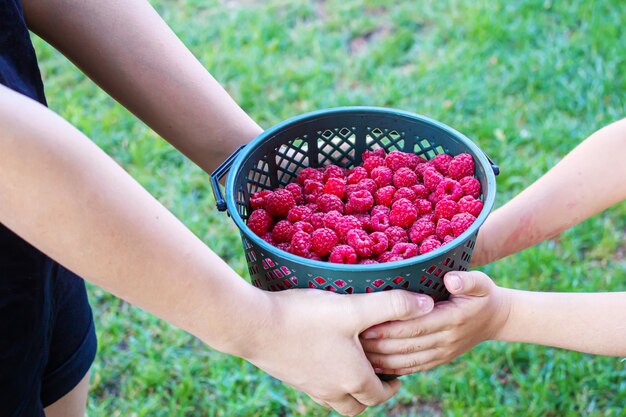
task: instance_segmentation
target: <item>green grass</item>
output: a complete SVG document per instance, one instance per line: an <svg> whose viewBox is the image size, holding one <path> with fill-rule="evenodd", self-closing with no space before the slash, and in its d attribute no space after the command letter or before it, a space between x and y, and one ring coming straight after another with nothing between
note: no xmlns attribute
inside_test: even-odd
<svg viewBox="0 0 626 417"><path fill-rule="evenodd" d="M423 114L447 123L473 139L500 164L497 204L502 204L541 175L588 134L626 114L626 31L623 24L626 8L624 1L497 1L445 0L431 3L410 1L235 1L163 0L153 2L174 30L252 117L265 127L302 112L342 105L389 106ZM245 362L211 350L187 334L90 285L100 343L93 371L89 416L327 416L331 413ZM491 342L482 344L450 364L422 374L404 377L404 388L390 403L367 410L366 416L616 416L626 416L626 363L617 358L598 357L544 347ZM246 268L237 231L230 219L215 210L207 176L92 84L59 54L39 40L35 40L51 107L85 132L245 277ZM484 268L502 285L533 290L580 291L626 290L626 207L622 204L582 223L554 239Z"/></svg>

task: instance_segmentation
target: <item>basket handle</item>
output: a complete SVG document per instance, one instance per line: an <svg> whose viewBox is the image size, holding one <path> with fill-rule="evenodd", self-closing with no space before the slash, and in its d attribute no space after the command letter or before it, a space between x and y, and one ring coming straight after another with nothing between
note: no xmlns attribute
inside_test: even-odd
<svg viewBox="0 0 626 417"><path fill-rule="evenodd" d="M485 156L489 162L494 173L494 175L498 176L500 172L500 170L499 165L498 165L488 156L486 152L482 151Z"/></svg>
<svg viewBox="0 0 626 417"><path fill-rule="evenodd" d="M227 211L227 206L219 181L227 174L234 162L236 158L245 147L247 145L242 145L236 150L214 171L210 175L210 179L214 196L215 198L217 209L220 211Z"/></svg>

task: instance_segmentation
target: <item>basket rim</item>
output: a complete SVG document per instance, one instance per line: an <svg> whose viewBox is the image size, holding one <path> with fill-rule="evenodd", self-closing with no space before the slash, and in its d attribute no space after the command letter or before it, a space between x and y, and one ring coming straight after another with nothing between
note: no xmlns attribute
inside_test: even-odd
<svg viewBox="0 0 626 417"><path fill-rule="evenodd" d="M366 106L346 106L322 109L297 115L287 119L269 128L257 136L244 147L233 163L226 181L226 200L228 211L236 225L245 236L268 253L277 252L289 261L314 267L336 271L365 272L402 268L434 259L464 244L471 235L477 232L493 209L496 192L496 178L485 152L466 136L449 126L436 120L423 115L393 108ZM252 151L260 144L280 131L294 124L315 120L322 116L333 116L342 113L357 113L370 114L374 113L390 115L417 120L431 125L445 131L472 149L480 163L485 169L489 191L483 201L484 206L482 211L471 226L459 236L449 243L423 255L419 255L405 260L376 264L340 264L314 260L294 255L269 244L252 232L237 211L234 195L236 173Z"/></svg>

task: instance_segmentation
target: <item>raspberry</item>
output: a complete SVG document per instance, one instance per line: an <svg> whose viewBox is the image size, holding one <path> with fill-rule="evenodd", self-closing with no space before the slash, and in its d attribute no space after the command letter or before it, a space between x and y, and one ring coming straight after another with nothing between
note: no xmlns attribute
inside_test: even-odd
<svg viewBox="0 0 626 417"><path fill-rule="evenodd" d="M298 221L309 221L313 213L312 209L306 206L295 206L288 211L287 218L292 224Z"/></svg>
<svg viewBox="0 0 626 417"><path fill-rule="evenodd" d="M443 238L443 243L444 245L449 243L454 240L454 236L452 235L448 235Z"/></svg>
<svg viewBox="0 0 626 417"><path fill-rule="evenodd" d="M343 179L345 179L346 175L345 169L336 165L332 165L325 166L323 173L323 182L326 183L332 178Z"/></svg>
<svg viewBox="0 0 626 417"><path fill-rule="evenodd" d="M417 175L414 171L407 167L402 167L395 172L393 178L393 184L396 188L409 187L416 185L417 181Z"/></svg>
<svg viewBox="0 0 626 417"><path fill-rule="evenodd" d="M379 263L384 263L398 261L402 260L404 259L400 256L396 255L390 250L389 251L383 252L377 259Z"/></svg>
<svg viewBox="0 0 626 417"><path fill-rule="evenodd" d="M413 202L417 197L415 192L410 188L406 187L402 187L402 188L397 189L395 193L394 192L393 200L391 201L395 202L403 198Z"/></svg>
<svg viewBox="0 0 626 417"><path fill-rule="evenodd" d="M426 170L432 167L434 168L430 162L425 163L419 164L415 170L415 172L418 178L418 181L422 181L423 183L425 169Z"/></svg>
<svg viewBox="0 0 626 417"><path fill-rule="evenodd" d="M315 230L312 234L312 251L320 256L326 256L330 254L332 250L337 244L339 240L335 232L328 228L320 228L322 229Z"/></svg>
<svg viewBox="0 0 626 417"><path fill-rule="evenodd" d="M362 180L368 178L369 175L367 170L362 167L358 166L349 170L347 178L347 184L356 184L360 182Z"/></svg>
<svg viewBox="0 0 626 417"><path fill-rule="evenodd" d="M444 178L438 185L436 189L435 194L437 201L445 199L449 199L457 201L463 196L463 190L461 186L458 182L454 180L449 178Z"/></svg>
<svg viewBox="0 0 626 417"><path fill-rule="evenodd" d="M412 164L412 160L407 153L402 152L398 151L391 151L387 156L385 160L386 165L395 172L404 167L408 167Z"/></svg>
<svg viewBox="0 0 626 417"><path fill-rule="evenodd" d="M432 213L433 209L433 205L432 204L429 200L423 199L417 199L414 203L419 215L422 215Z"/></svg>
<svg viewBox="0 0 626 417"><path fill-rule="evenodd" d="M281 243L290 242L295 232L295 230L291 222L287 220L282 220L278 222L274 226L272 230L272 236L275 243Z"/></svg>
<svg viewBox="0 0 626 417"><path fill-rule="evenodd" d="M276 245L277 248L284 251L289 252L290 243L281 243Z"/></svg>
<svg viewBox="0 0 626 417"><path fill-rule="evenodd" d="M465 195L474 197L476 199L480 198L481 190L481 185L479 181L475 177L471 176L467 176L459 180L461 186Z"/></svg>
<svg viewBox="0 0 626 417"><path fill-rule="evenodd" d="M322 257L314 252L309 252L309 253L307 256L308 259L319 261L323 261Z"/></svg>
<svg viewBox="0 0 626 417"><path fill-rule="evenodd" d="M466 153L462 153L454 157L450 163L448 171L448 176L453 179L458 180L462 179L463 177L470 176L474 175L475 165L472 156Z"/></svg>
<svg viewBox="0 0 626 417"><path fill-rule="evenodd" d="M310 253L311 249L311 235L303 231L297 231L293 236L289 248L289 252L295 255L306 257Z"/></svg>
<svg viewBox="0 0 626 417"><path fill-rule="evenodd" d="M436 228L436 234L439 238L443 240L446 236L450 236L453 235L453 231L451 223L451 221L447 219L443 218L437 221Z"/></svg>
<svg viewBox="0 0 626 417"><path fill-rule="evenodd" d="M362 160L365 161L371 157L376 156L380 157L384 159L387 155L385 150L381 148L377 148L379 149L371 150L367 150L363 152L362 156Z"/></svg>
<svg viewBox="0 0 626 417"><path fill-rule="evenodd" d="M393 171L389 168L385 166L379 166L375 168L370 172L370 178L375 181L376 185L380 188L388 186L392 184L393 178Z"/></svg>
<svg viewBox="0 0 626 417"><path fill-rule="evenodd" d="M347 234L347 243L354 249L356 254L361 258L366 258L372 255L373 251L372 246L373 246L373 242L369 235L363 230L352 229Z"/></svg>
<svg viewBox="0 0 626 417"><path fill-rule="evenodd" d="M315 212L311 215L310 222L314 228L315 229L319 229L324 227L324 218L326 214L324 213L319 212Z"/></svg>
<svg viewBox="0 0 626 417"><path fill-rule="evenodd" d="M402 242L396 244L392 249L392 253L403 258L403 259L407 259L419 255L419 248L417 244L411 243L406 243Z"/></svg>
<svg viewBox="0 0 626 417"><path fill-rule="evenodd" d="M358 262L360 264L378 264L379 262L375 261L377 260L367 258L369 259L363 259Z"/></svg>
<svg viewBox="0 0 626 417"><path fill-rule="evenodd" d="M381 205L391 207L393 201L393 197L396 191L396 188L392 186L387 186L379 189L375 192L375 201L376 205Z"/></svg>
<svg viewBox="0 0 626 417"><path fill-rule="evenodd" d="M347 184L345 188L344 199L349 199L349 196L356 191L360 190L357 184Z"/></svg>
<svg viewBox="0 0 626 417"><path fill-rule="evenodd" d="M359 220L355 217L351 215L343 217L339 219L334 228L341 242L346 242L348 231L355 229L362 229L362 226Z"/></svg>
<svg viewBox="0 0 626 417"><path fill-rule="evenodd" d="M393 203L389 217L391 225L398 226L405 228L408 228L417 220L418 216L417 210L411 201L405 199L401 199Z"/></svg>
<svg viewBox="0 0 626 417"><path fill-rule="evenodd" d="M371 223L371 215L367 213L358 213L353 215L358 219L362 226L363 230L367 231L371 231L372 224Z"/></svg>
<svg viewBox="0 0 626 417"><path fill-rule="evenodd" d="M303 231L309 234L311 234L314 230L314 229L311 223L304 221L299 221L295 223L294 222L293 227L294 233L299 231Z"/></svg>
<svg viewBox="0 0 626 417"><path fill-rule="evenodd" d="M344 211L344 206L342 200L334 194L322 194L317 198L318 210L325 213L335 210L341 213Z"/></svg>
<svg viewBox="0 0 626 417"><path fill-rule="evenodd" d="M483 202L480 200L478 200L471 196L465 196L459 200L458 205L458 211L461 213L465 212L470 214L474 216L474 217L478 217L481 212L483 208Z"/></svg>
<svg viewBox="0 0 626 417"><path fill-rule="evenodd" d="M415 192L416 196L416 198L422 199L426 199L430 196L430 191L422 184L417 184L411 187L411 189Z"/></svg>
<svg viewBox="0 0 626 417"><path fill-rule="evenodd" d="M402 242L408 242L408 236L406 230L398 226L391 226L384 231L384 232L388 239L388 248L390 249L396 244Z"/></svg>
<svg viewBox="0 0 626 417"><path fill-rule="evenodd" d="M426 188L431 191L435 191L440 182L444 179L443 175L437 171L434 167L430 166L424 170L423 175L423 182Z"/></svg>
<svg viewBox="0 0 626 417"><path fill-rule="evenodd" d="M357 256L354 249L348 245L337 245L332 251L329 257L329 262L335 263L346 264L355 264L357 261Z"/></svg>
<svg viewBox="0 0 626 417"><path fill-rule="evenodd" d="M382 253L387 250L389 240L386 234L380 231L376 231L369 235L372 241L372 252L374 255L378 255Z"/></svg>
<svg viewBox="0 0 626 417"><path fill-rule="evenodd" d="M296 204L300 204L304 203L303 189L296 183L290 183L285 186L286 190L292 193L296 202Z"/></svg>
<svg viewBox="0 0 626 417"><path fill-rule="evenodd" d="M444 176L448 174L449 165L453 158L451 155L443 153L445 154L440 154L434 157L431 161L432 165Z"/></svg>
<svg viewBox="0 0 626 417"><path fill-rule="evenodd" d="M416 170L417 166L426 162L426 159L416 154L409 153L407 154L408 162L408 167L412 170Z"/></svg>
<svg viewBox="0 0 626 417"><path fill-rule="evenodd" d="M350 196L346 207L349 213L365 213L370 211L374 204L374 198L370 192L365 190L354 191Z"/></svg>
<svg viewBox="0 0 626 417"><path fill-rule="evenodd" d="M419 253L422 254L432 251L442 246L442 243L437 240L433 239L425 239L421 244L419 248Z"/></svg>
<svg viewBox="0 0 626 417"><path fill-rule="evenodd" d="M476 219L474 216L468 213L459 213L454 216L451 221L453 230L454 236L457 237L467 230L473 223Z"/></svg>
<svg viewBox="0 0 626 417"><path fill-rule="evenodd" d="M324 227L334 229L337 224L338 224L340 219L344 216L339 212L335 210L332 210L325 214L324 217L323 221L324 223Z"/></svg>
<svg viewBox="0 0 626 417"><path fill-rule="evenodd" d="M335 195L340 198L340 199L344 197L346 185L346 180L342 178L332 177L334 178L329 178L323 188L323 193L327 194L331 194Z"/></svg>
<svg viewBox="0 0 626 417"><path fill-rule="evenodd" d="M373 195L377 190L378 188L375 181L369 178L367 178L362 180L357 184L356 191L361 190L365 190L369 192Z"/></svg>
<svg viewBox="0 0 626 417"><path fill-rule="evenodd" d="M363 161L362 166L364 168L371 174L375 168L383 166L385 166L385 159L378 156L373 156Z"/></svg>
<svg viewBox="0 0 626 417"><path fill-rule="evenodd" d="M310 168L304 168L298 175L297 180L300 185L303 186L307 183L305 182L311 180L309 181L323 182L323 173L317 169L308 167Z"/></svg>
<svg viewBox="0 0 626 417"><path fill-rule="evenodd" d="M250 197L250 204L253 209L261 209L265 208L266 200L267 196L273 192L269 190L263 190L255 193Z"/></svg>
<svg viewBox="0 0 626 417"><path fill-rule="evenodd" d="M440 200L435 206L435 213L437 218L440 219L442 218L450 220L454 215L458 213L458 203L452 200Z"/></svg>
<svg viewBox="0 0 626 417"><path fill-rule="evenodd" d="M374 207L385 207L388 211L375 211L377 212L372 211L371 218L371 229L374 231L382 232L386 230L390 225L389 215L390 211L387 207L383 206L376 206Z"/></svg>
<svg viewBox="0 0 626 417"><path fill-rule="evenodd" d="M248 226L254 233L260 237L269 232L273 224L273 218L266 210L262 209L257 209L252 212L247 221Z"/></svg>
<svg viewBox="0 0 626 417"><path fill-rule="evenodd" d="M304 198L307 203L316 203L318 197L323 191L323 184L320 182L312 180L306 180L303 190Z"/></svg>
<svg viewBox="0 0 626 417"><path fill-rule="evenodd" d="M371 213L372 214L382 213L388 216L390 212L390 208L386 206L382 205L377 205L372 208Z"/></svg>
<svg viewBox="0 0 626 417"><path fill-rule="evenodd" d="M318 205L315 203L308 203L304 206L310 209L312 213L318 212Z"/></svg>
<svg viewBox="0 0 626 417"><path fill-rule="evenodd" d="M268 232L261 236L261 237L263 240L271 245L276 246L276 244L273 238L272 233L273 232Z"/></svg>
<svg viewBox="0 0 626 417"><path fill-rule="evenodd" d="M418 244L420 243L429 236L435 233L436 229L435 223L424 219L420 219L413 225L409 231L409 235L411 242Z"/></svg>

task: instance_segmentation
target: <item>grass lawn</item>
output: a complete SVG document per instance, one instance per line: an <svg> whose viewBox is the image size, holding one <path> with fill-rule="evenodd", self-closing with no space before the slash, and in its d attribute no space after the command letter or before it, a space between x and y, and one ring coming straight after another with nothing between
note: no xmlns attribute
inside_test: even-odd
<svg viewBox="0 0 626 417"><path fill-rule="evenodd" d="M546 171L588 134L626 114L626 3L619 0L554 2L550 0L506 1L443 0L439 2L326 0L309 1L161 0L152 2L173 29L249 114L265 127L302 112L343 105L389 106L426 115L452 126L476 141L501 167L496 205L502 204ZM93 372L89 416L326 416L332 413L245 362L211 350L187 334L90 285L100 344ZM391 402L368 410L364 416L626 416L626 362L618 358L598 357L538 346L486 342L446 366L405 378L402 390ZM207 176L95 86L58 53L37 38L36 43L50 106L94 140L244 277L247 273L238 233L228 216L216 211ZM626 207L623 203L538 246L483 268L501 285L540 291L626 291Z"/></svg>

